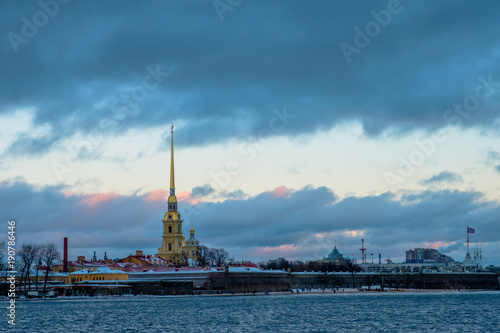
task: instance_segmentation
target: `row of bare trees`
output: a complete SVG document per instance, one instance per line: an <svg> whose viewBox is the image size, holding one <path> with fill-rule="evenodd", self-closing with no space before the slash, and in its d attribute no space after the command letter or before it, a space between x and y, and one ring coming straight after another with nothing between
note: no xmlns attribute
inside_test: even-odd
<svg viewBox="0 0 500 333"><path fill-rule="evenodd" d="M6 241L0 241L0 271L7 271L7 264L6 257L7 249L7 245Z"/></svg>
<svg viewBox="0 0 500 333"><path fill-rule="evenodd" d="M309 261L305 262L299 261L290 261L284 258L270 259L268 261L259 263L259 266L265 269L282 270L287 270L291 272L325 272L325 278L328 278L327 272L347 272L351 273L352 283L354 287L354 273L363 271L354 259L345 258L337 261Z"/></svg>
<svg viewBox="0 0 500 333"><path fill-rule="evenodd" d="M292 272L302 272L306 271L323 272L350 272L352 273L361 271L361 269L354 259L345 258L338 261L311 261L303 262L298 260L294 261L291 261L284 258L278 258L276 259L271 259L265 262L260 262L259 266L265 269L280 270L288 270Z"/></svg>
<svg viewBox="0 0 500 333"><path fill-rule="evenodd" d="M17 253L17 259L16 266L21 275L20 280L20 285L24 286L24 291L31 290L31 278L34 271L35 277L35 289L38 290L38 275L40 266L45 266L44 277L43 291L45 294L49 273L53 266L61 260L61 254L54 243L39 244L31 243L23 243Z"/></svg>
<svg viewBox="0 0 500 333"><path fill-rule="evenodd" d="M227 265L229 259L229 255L227 251L221 247L220 249L214 248L210 248L201 244L199 247L199 256L201 267L206 266L219 267Z"/></svg>

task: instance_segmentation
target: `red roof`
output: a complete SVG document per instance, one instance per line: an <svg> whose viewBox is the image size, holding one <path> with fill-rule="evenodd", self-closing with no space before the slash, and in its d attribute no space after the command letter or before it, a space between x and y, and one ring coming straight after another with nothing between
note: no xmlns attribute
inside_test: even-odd
<svg viewBox="0 0 500 333"><path fill-rule="evenodd" d="M253 263L249 261L247 262L244 264L243 263L243 267L252 267L261 269L260 268L260 267L254 263Z"/></svg>

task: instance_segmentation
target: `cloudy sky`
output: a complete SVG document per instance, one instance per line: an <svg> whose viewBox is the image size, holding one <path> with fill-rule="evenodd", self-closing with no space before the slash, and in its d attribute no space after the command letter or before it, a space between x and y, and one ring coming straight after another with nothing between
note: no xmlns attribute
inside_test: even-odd
<svg viewBox="0 0 500 333"><path fill-rule="evenodd" d="M0 1L1 30L0 97L0 217L7 233L7 220L16 218L18 242L54 242L62 248L62 237L69 237L71 260L78 255L123 257L139 249L153 255L161 245L162 224L169 184L170 124L175 123L176 184L185 233L192 224L202 245L227 249L233 258L260 261L281 256L291 259L308 260L325 257L336 243L339 250L357 259L362 237L369 253L402 262L406 250L416 247L434 247L460 261L465 257L466 225L476 228L471 244L482 249L485 264L500 265L500 36L497 31L499 2L476 4L466 1L251 1L229 0L203 1L93 1L43 0L39 2Z"/></svg>

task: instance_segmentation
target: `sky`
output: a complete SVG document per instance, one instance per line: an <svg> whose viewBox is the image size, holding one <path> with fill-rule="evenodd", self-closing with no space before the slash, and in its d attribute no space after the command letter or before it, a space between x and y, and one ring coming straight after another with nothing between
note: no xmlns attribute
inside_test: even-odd
<svg viewBox="0 0 500 333"><path fill-rule="evenodd" d="M500 265L500 36L496 30L500 2L485 2L480 5L466 1L246 1L242 0L188 1L92 1L42 0L38 2L0 1L0 216L7 237L7 221L15 218L17 242L55 242L62 251L63 237L68 237L70 261L79 256L121 258L140 250L155 255L161 245L162 219L167 208L170 168L170 125L174 124L176 188L186 236L192 225L201 244L227 250L232 258L258 262L279 257L302 261L322 259L336 246L342 254L360 260L361 239L365 240L368 262L389 259L398 262L405 261L405 251L418 247L433 247L461 262L466 255L466 226L476 229L470 236L471 249L482 249L483 265Z"/></svg>

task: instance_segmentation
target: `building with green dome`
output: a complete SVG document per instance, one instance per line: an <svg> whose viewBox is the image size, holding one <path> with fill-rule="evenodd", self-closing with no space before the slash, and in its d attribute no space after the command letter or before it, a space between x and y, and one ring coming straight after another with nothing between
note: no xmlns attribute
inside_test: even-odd
<svg viewBox="0 0 500 333"><path fill-rule="evenodd" d="M323 258L323 260L334 261L339 261L343 260L343 255L337 250L336 245L335 247L332 251L328 256Z"/></svg>

